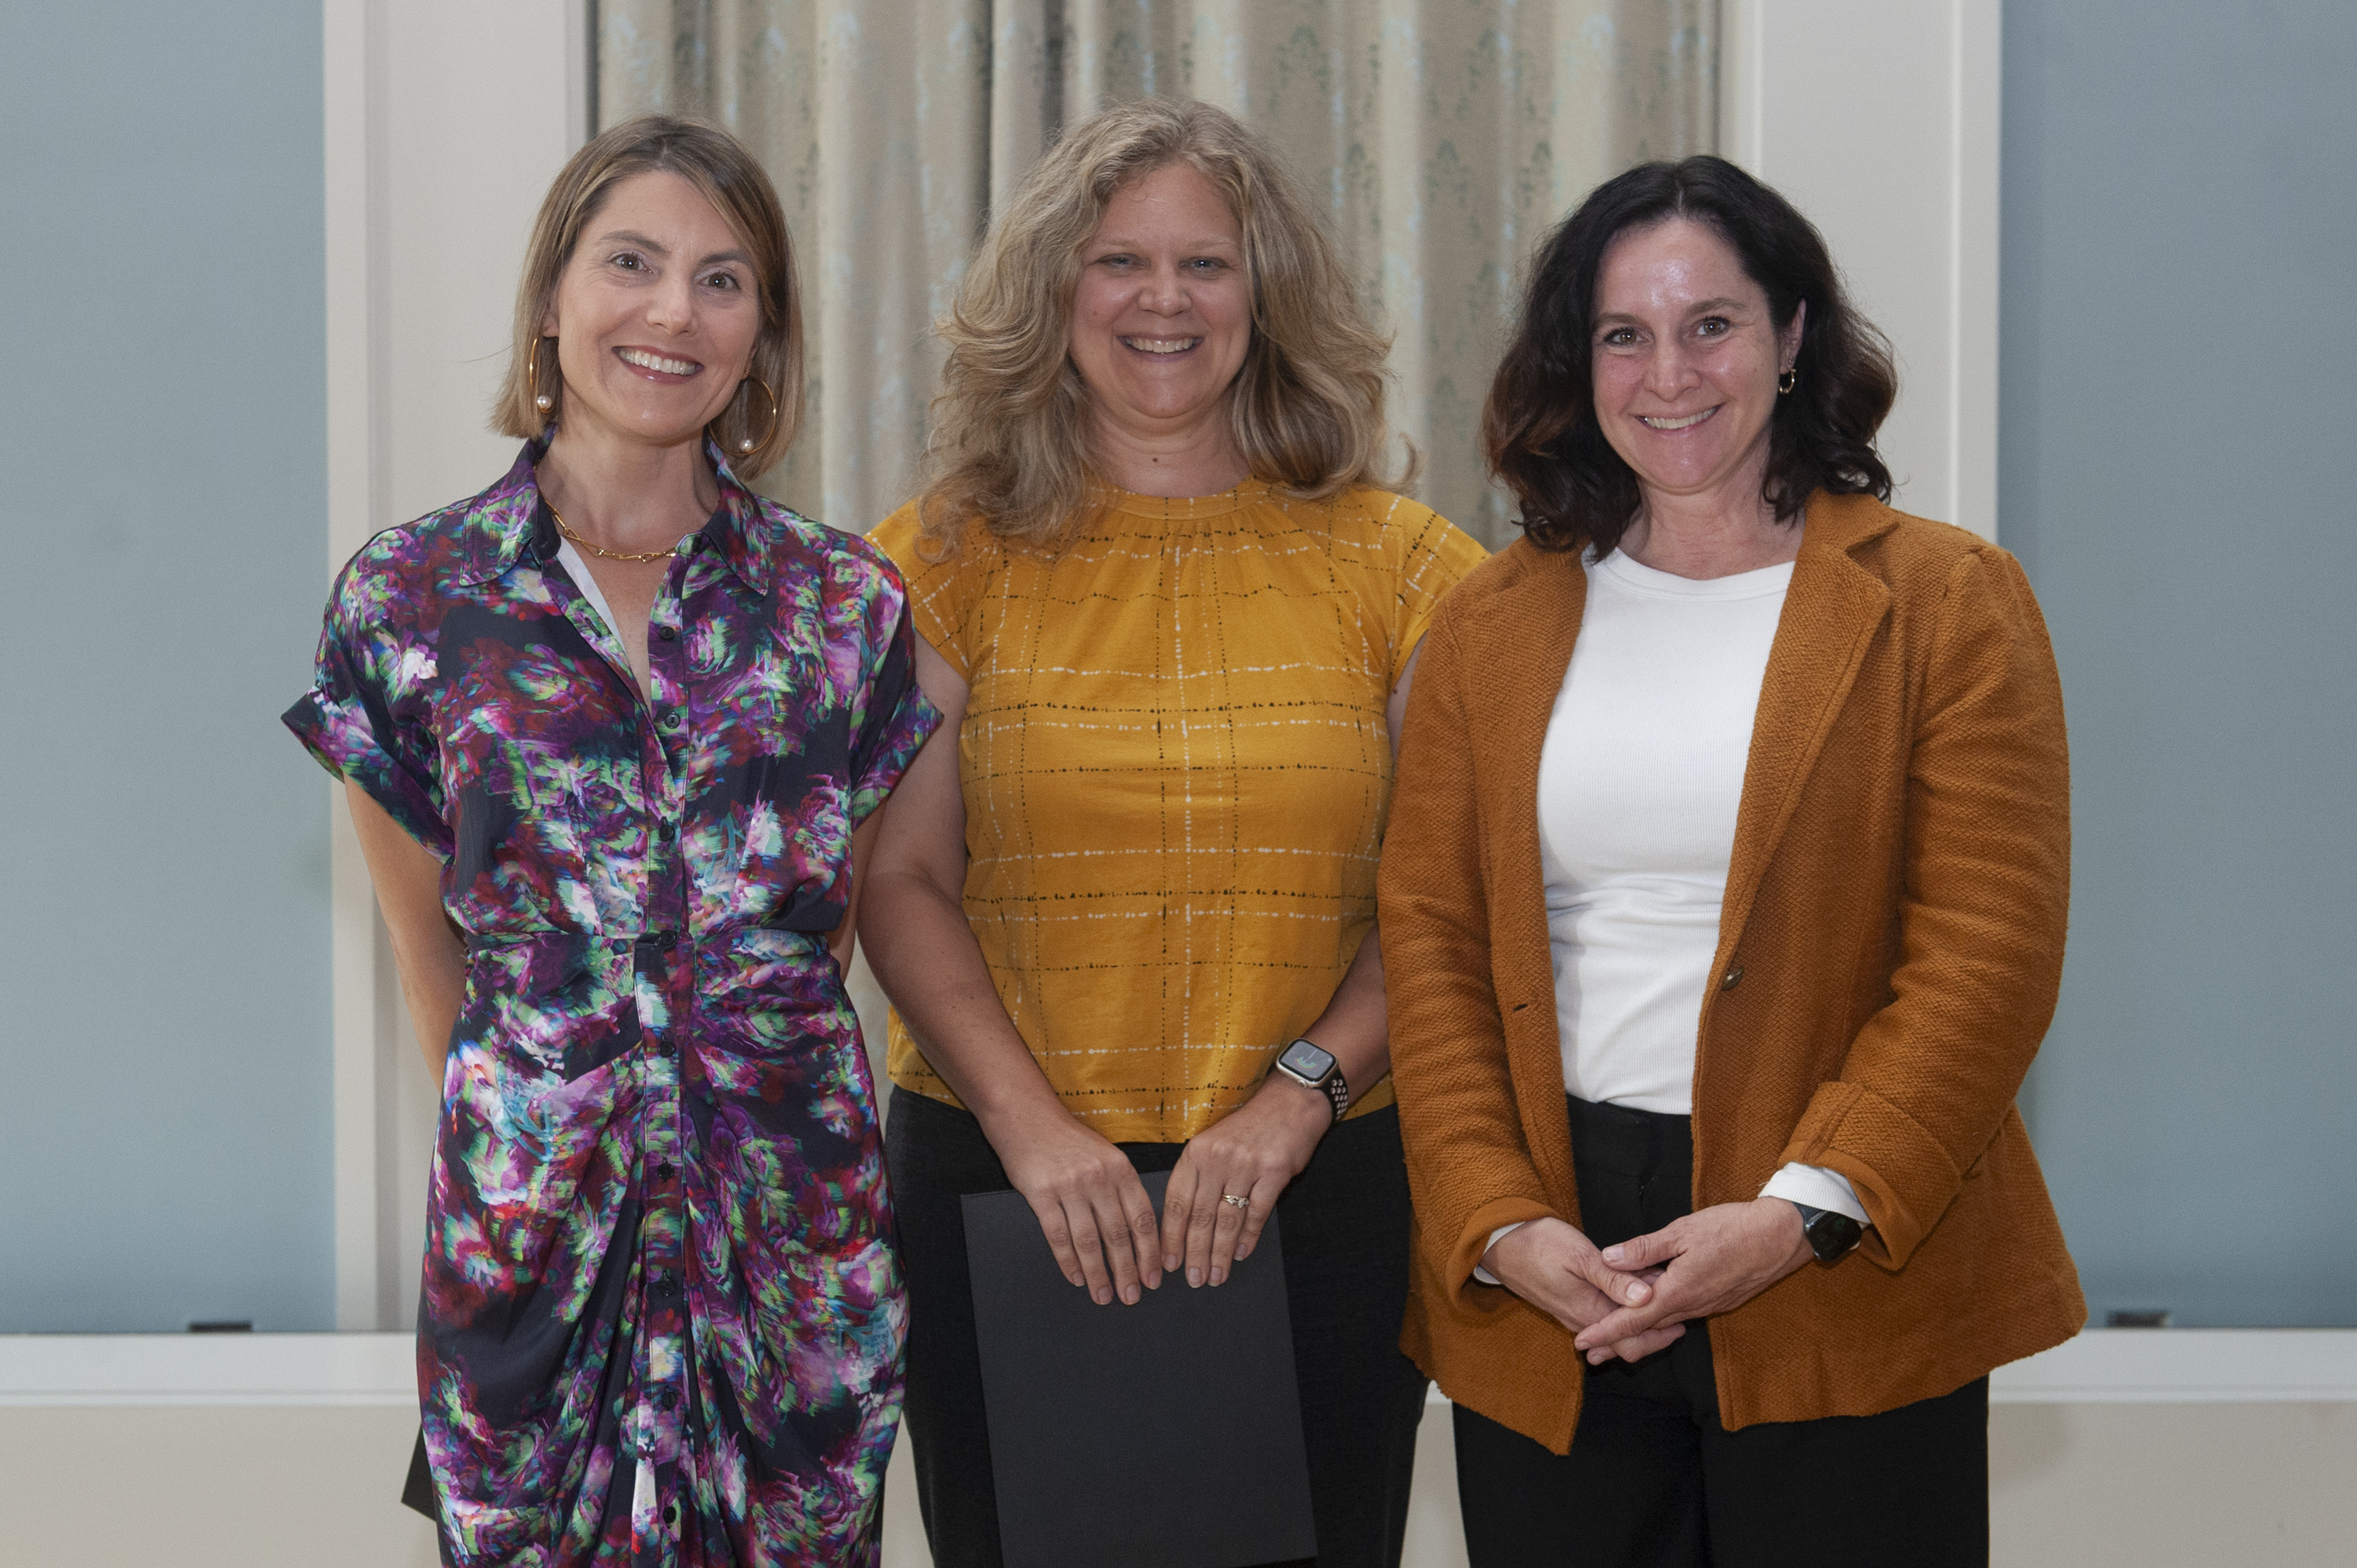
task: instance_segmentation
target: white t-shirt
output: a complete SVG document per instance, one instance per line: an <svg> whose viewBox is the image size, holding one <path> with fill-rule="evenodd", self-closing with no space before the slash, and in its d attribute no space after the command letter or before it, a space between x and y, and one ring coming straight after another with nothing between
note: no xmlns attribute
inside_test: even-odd
<svg viewBox="0 0 2357 1568"><path fill-rule="evenodd" d="M1650 569L1618 552L1586 564L1587 588L1583 620L1543 745L1536 800L1565 1087L1579 1099L1659 1112L1689 1115L1700 1012L1714 973L1724 895L1759 697L1792 569L1790 564L1702 581ZM1825 1168L1788 1164L1762 1192L1867 1219L1847 1179Z"/></svg>
<svg viewBox="0 0 2357 1568"><path fill-rule="evenodd" d="M1544 740L1538 777L1537 807L1566 1088L1579 1099L1672 1114L1690 1114L1697 1026L1719 937L1720 914L1759 694L1792 567L1788 564L1718 578L1695 581L1646 567L1618 552L1587 565L1587 608Z"/></svg>

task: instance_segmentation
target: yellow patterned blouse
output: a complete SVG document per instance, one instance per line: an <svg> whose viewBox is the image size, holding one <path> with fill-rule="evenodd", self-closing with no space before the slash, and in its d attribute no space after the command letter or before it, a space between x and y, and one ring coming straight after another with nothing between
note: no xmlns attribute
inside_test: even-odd
<svg viewBox="0 0 2357 1568"><path fill-rule="evenodd" d="M949 562L922 559L913 504L880 524L872 536L906 575L916 628L970 685L958 746L967 829L966 912L1009 1015L1067 1107L1114 1142L1183 1142L1247 1099L1283 1047L1322 1013L1374 918L1376 868L1393 780L1385 705L1440 596L1483 557L1475 542L1419 503L1372 489L1304 503L1253 480L1218 497L1167 499L1119 493L1095 524L1053 557L1007 546L977 527ZM890 1021L889 1071L895 1086L955 1103L896 1013ZM1361 1099L1353 1112L1392 1102L1388 1079Z"/></svg>

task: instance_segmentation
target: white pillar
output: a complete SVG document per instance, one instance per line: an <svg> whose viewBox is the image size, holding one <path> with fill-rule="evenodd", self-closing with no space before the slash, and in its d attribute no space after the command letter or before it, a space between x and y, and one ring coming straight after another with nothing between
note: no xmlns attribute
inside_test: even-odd
<svg viewBox="0 0 2357 1568"><path fill-rule="evenodd" d="M587 134L591 111L587 0L323 0L328 564L336 571L375 532L472 494L499 478L512 459L515 443L485 428L491 398L505 370L514 292L530 229L549 182ZM410 1033L363 864L337 787L332 865L337 1325L342 1330L404 1328L413 1316L431 1133L437 1098Z"/></svg>
<svg viewBox="0 0 2357 1568"><path fill-rule="evenodd" d="M1723 0L1722 151L1786 195L1822 229L1861 309L1893 339L1900 365L1900 393L1880 443L1904 509L1996 537L2001 7L1998 0Z"/></svg>

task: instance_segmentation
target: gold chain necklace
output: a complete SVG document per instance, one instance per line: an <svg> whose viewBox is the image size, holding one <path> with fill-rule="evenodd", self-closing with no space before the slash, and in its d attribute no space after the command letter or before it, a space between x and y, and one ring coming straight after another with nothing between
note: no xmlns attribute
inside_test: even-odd
<svg viewBox="0 0 2357 1568"><path fill-rule="evenodd" d="M570 528L555 507L544 495L541 499L551 513L560 532L564 537L601 558L618 561L645 564L665 559L677 554L675 547L643 553L630 553L608 551L589 541Z"/></svg>

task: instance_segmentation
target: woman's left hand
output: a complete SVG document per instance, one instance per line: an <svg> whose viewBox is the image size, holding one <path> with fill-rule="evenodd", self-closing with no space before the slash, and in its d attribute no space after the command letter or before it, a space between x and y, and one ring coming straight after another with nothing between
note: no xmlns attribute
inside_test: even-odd
<svg viewBox="0 0 2357 1568"><path fill-rule="evenodd" d="M1224 1283L1232 1262L1250 1255L1285 1187L1306 1166L1333 1119L1327 1096L1273 1071L1250 1101L1189 1141L1172 1172L1163 1205L1161 1234L1165 1270L1175 1273L1183 1259L1189 1286ZM1224 1201L1229 1194L1246 1199L1244 1205Z"/></svg>
<svg viewBox="0 0 2357 1568"><path fill-rule="evenodd" d="M1575 1344L1594 1365L1612 1359L1612 1347L1663 1324L1688 1321L1733 1310L1809 1262L1813 1255L1795 1204L1779 1197L1762 1197L1749 1202L1715 1205L1682 1218L1661 1230L1606 1249L1601 1256L1610 1266L1631 1273L1662 1267L1651 1298L1641 1305L1620 1308L1577 1335Z"/></svg>
<svg viewBox="0 0 2357 1568"><path fill-rule="evenodd" d="M1251 1100L1189 1142L1172 1172L1164 1200L1160 1238L1165 1273L1176 1273L1183 1261L1189 1287L1225 1283L1232 1264L1252 1253L1283 1191L1308 1164L1333 1121L1332 1103L1325 1093L1272 1069ZM1387 1012L1379 929L1367 930L1324 1012L1296 1037L1312 1041L1334 1056L1354 1097L1367 1094L1389 1072ZM1385 710L1394 761L1420 646L1403 667Z"/></svg>

